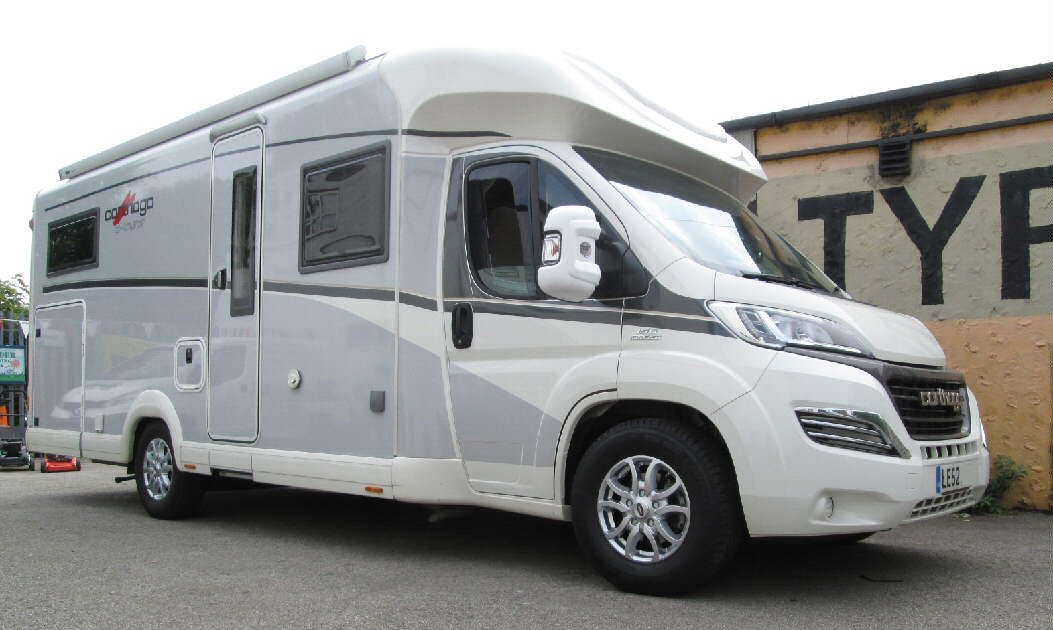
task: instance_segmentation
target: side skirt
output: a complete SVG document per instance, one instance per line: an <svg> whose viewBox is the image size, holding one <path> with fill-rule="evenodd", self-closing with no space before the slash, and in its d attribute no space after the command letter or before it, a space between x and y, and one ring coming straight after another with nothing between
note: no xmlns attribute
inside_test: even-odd
<svg viewBox="0 0 1053 630"><path fill-rule="evenodd" d="M249 473L255 482L428 504L479 506L557 520L570 520L570 507L546 500L476 492L468 485L462 462L457 459L435 459L396 457L391 459L290 451L190 442L183 442L180 449L181 459L178 463L180 469L203 474L225 471Z"/></svg>

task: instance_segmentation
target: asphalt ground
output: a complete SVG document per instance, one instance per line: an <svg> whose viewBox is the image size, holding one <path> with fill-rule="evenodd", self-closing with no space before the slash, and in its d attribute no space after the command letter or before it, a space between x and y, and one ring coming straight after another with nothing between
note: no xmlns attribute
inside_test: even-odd
<svg viewBox="0 0 1053 630"><path fill-rule="evenodd" d="M624 594L589 569L578 550L569 524L479 509L450 510L433 519L427 508L381 500L280 488L209 493L197 518L179 522L152 520L142 510L133 483L114 484L121 468L86 463L82 472L46 474L0 470L0 628L448 628L906 628L1053 628L1053 516L1030 512L997 517L944 517L884 532L853 546L832 546L753 542L745 547L730 569L697 595L673 599Z"/></svg>

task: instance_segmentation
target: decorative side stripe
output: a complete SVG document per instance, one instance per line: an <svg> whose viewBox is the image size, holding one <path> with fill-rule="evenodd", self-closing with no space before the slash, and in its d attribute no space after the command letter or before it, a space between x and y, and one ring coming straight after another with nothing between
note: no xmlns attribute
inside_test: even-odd
<svg viewBox="0 0 1053 630"><path fill-rule="evenodd" d="M404 129L403 134L407 135L425 137L434 137L439 138L450 137L454 138L461 137L469 138L474 137L494 137L511 138L509 134L493 131L438 131L415 129Z"/></svg>
<svg viewBox="0 0 1053 630"><path fill-rule="evenodd" d="M423 296L407 292L399 291L399 302L411 306L422 308L427 310L436 311L438 308L436 299Z"/></svg>
<svg viewBox="0 0 1053 630"><path fill-rule="evenodd" d="M627 311L624 315L624 324L628 326L648 327L689 332L695 332L721 336L734 337L719 321L688 316L663 313L646 313Z"/></svg>
<svg viewBox="0 0 1053 630"><path fill-rule="evenodd" d="M395 298L395 293L394 289L327 285L263 281L263 290L281 293L362 299L393 302Z"/></svg>
<svg viewBox="0 0 1053 630"><path fill-rule="evenodd" d="M43 293L49 293L68 290L102 288L134 288L157 287L180 288L208 288L208 280L204 278L127 278L121 279L90 280L53 284L42 287Z"/></svg>
<svg viewBox="0 0 1053 630"><path fill-rule="evenodd" d="M509 303L464 299L445 299L444 309L449 312L456 303L470 303L474 312L478 314L491 314L543 319L621 325L621 308L574 308L555 306L547 306L519 303Z"/></svg>

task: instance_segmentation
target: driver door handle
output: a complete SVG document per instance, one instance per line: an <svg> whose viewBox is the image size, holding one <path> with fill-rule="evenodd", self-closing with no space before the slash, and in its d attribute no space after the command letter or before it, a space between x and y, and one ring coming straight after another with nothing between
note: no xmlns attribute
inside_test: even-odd
<svg viewBox="0 0 1053 630"><path fill-rule="evenodd" d="M466 303L459 303L454 305L451 312L452 328L452 342L454 347L458 349L464 349L470 347L473 339L473 312L470 304Z"/></svg>

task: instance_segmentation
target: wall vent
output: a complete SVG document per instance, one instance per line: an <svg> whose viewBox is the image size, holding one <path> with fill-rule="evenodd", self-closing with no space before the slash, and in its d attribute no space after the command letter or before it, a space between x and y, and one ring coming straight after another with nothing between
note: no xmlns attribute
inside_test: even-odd
<svg viewBox="0 0 1053 630"><path fill-rule="evenodd" d="M878 146L879 150L879 163L878 168L880 177L884 178L895 177L901 177L909 175L911 171L911 140L890 139L881 141Z"/></svg>

